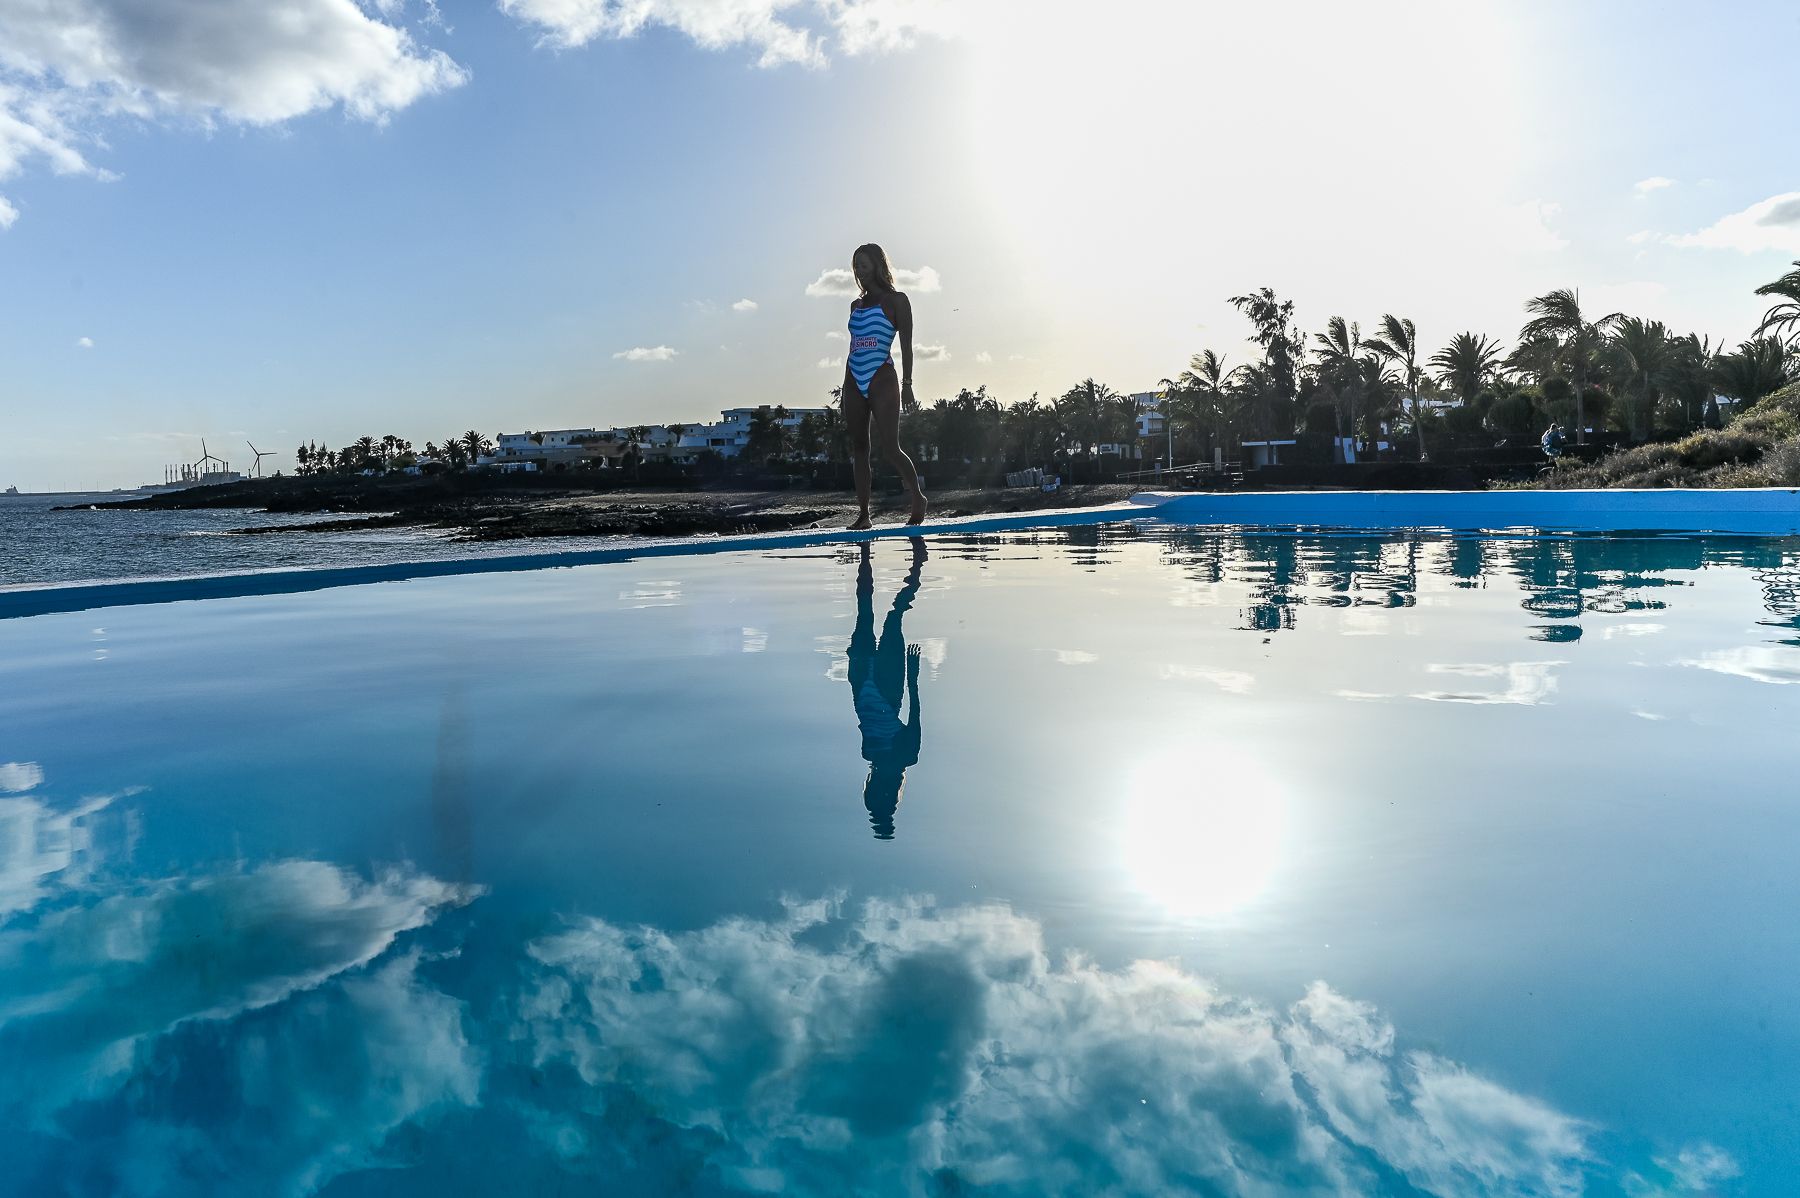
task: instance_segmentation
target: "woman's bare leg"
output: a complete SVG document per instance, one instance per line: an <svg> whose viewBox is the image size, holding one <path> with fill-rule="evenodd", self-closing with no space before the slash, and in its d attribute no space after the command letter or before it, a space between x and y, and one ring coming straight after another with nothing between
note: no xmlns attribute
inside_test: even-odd
<svg viewBox="0 0 1800 1198"><path fill-rule="evenodd" d="M845 421L860 513L858 519L848 527L854 531L870 528L871 476L870 404L858 388L847 369L840 395L840 405Z"/></svg>
<svg viewBox="0 0 1800 1198"><path fill-rule="evenodd" d="M868 404L884 456L894 467L903 486L911 496L911 508L907 524L923 523L928 507L915 464L899 444L898 425L900 410L900 391L897 373L890 362L881 368L871 381Z"/></svg>

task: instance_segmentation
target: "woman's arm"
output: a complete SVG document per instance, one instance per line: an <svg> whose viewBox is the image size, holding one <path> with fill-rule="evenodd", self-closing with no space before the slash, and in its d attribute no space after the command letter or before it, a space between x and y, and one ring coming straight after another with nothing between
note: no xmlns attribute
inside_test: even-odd
<svg viewBox="0 0 1800 1198"><path fill-rule="evenodd" d="M913 317L909 299L904 293L894 292L894 322L901 344L902 368L901 376L903 397L910 392L913 374Z"/></svg>
<svg viewBox="0 0 1800 1198"><path fill-rule="evenodd" d="M907 647L906 655L907 663L907 676L909 695L909 722L912 729L918 730L920 716L919 681L922 652L921 647L915 644Z"/></svg>

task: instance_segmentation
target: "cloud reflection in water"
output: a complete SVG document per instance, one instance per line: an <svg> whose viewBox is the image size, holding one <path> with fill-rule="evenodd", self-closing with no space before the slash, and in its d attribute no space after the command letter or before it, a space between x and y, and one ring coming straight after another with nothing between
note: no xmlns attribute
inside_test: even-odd
<svg viewBox="0 0 1800 1198"><path fill-rule="evenodd" d="M536 1094L541 1139L576 1169L603 1172L619 1124L647 1119L667 1127L659 1142L703 1156L705 1170L732 1188L810 1193L872 1192L1346 1194L1387 1191L1397 1179L1439 1194L1579 1194L1590 1162L1589 1126L1430 1053L1397 1051L1394 1030L1371 1008L1318 983L1284 1012L1229 995L1171 964L1144 962L1108 971L1078 957L1052 962L1037 924L1002 906L944 908L919 899L871 903L850 914L836 901L794 903L776 920L737 919L675 933L586 919L528 946L533 965L518 1011L519 1033L548 1083ZM669 1177L690 1176L697 1162L668 1160ZM640 1153L659 1137L634 1132Z"/></svg>

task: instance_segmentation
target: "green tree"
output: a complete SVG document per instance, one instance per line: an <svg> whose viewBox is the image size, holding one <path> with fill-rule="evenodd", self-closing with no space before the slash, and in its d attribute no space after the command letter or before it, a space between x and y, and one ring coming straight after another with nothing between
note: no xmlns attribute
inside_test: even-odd
<svg viewBox="0 0 1800 1198"><path fill-rule="evenodd" d="M1209 453L1217 446L1228 441L1234 430L1236 418L1231 392L1232 371L1225 369L1224 359L1210 350L1191 356L1188 368L1176 380L1180 388L1177 419L1185 417L1195 428L1198 436L1204 443L1200 448Z"/></svg>
<svg viewBox="0 0 1800 1198"><path fill-rule="evenodd" d="M1734 353L1721 355L1716 364L1715 380L1720 391L1738 401L1736 412L1753 405L1800 377L1800 371L1787 347L1774 336L1762 336L1743 342Z"/></svg>
<svg viewBox="0 0 1800 1198"><path fill-rule="evenodd" d="M1680 422L1684 430L1702 426L1719 428L1715 386L1718 356L1707 339L1693 334L1671 340L1669 347L1670 360L1665 372L1665 391L1680 411Z"/></svg>
<svg viewBox="0 0 1800 1198"><path fill-rule="evenodd" d="M1757 289L1755 294L1766 297L1778 297L1778 301L1769 308L1756 331L1758 336L1777 336L1790 346L1800 344L1800 259L1793 263L1794 268L1776 280Z"/></svg>
<svg viewBox="0 0 1800 1198"><path fill-rule="evenodd" d="M1364 374L1359 326L1339 315L1328 319L1326 332L1314 335L1314 376L1332 403L1337 437L1343 438L1347 428L1354 434L1363 388Z"/></svg>
<svg viewBox="0 0 1800 1198"><path fill-rule="evenodd" d="M467 431L462 435L461 440L468 464L473 465L482 454L483 447L485 443L480 433L472 429Z"/></svg>
<svg viewBox="0 0 1800 1198"><path fill-rule="evenodd" d="M1042 403L1035 393L1030 397L1002 409L1001 420L1004 455L1009 464L1020 467L1043 466L1050 463L1058 447L1063 444L1063 435L1053 407Z"/></svg>
<svg viewBox="0 0 1800 1198"><path fill-rule="evenodd" d="M1464 332L1456 335L1447 346L1436 353L1428 360L1428 365L1435 369L1438 381L1467 405L1487 386L1499 369L1502 360L1501 347L1488 337L1471 332Z"/></svg>
<svg viewBox="0 0 1800 1198"><path fill-rule="evenodd" d="M1279 301L1272 289L1264 287L1247 295L1231 297L1229 302L1250 320L1253 330L1251 340L1263 348L1266 379L1259 383L1258 391L1264 398L1254 407L1260 422L1254 429L1266 437L1274 436L1281 421L1290 418L1297 395L1297 364L1303 352L1304 340L1293 324L1293 301Z"/></svg>
<svg viewBox="0 0 1800 1198"><path fill-rule="evenodd" d="M1091 464L1096 460L1099 445L1107 440L1113 414L1112 404L1118 397L1115 392L1090 377L1066 392L1055 401L1055 413L1059 424L1066 434L1072 447L1087 456Z"/></svg>
<svg viewBox="0 0 1800 1198"><path fill-rule="evenodd" d="M1633 317L1616 321L1603 353L1607 365L1613 372L1626 398L1626 415L1629 434L1634 442L1642 442L1648 439L1652 430L1656 405L1671 358L1668 332L1662 322Z"/></svg>
<svg viewBox="0 0 1800 1198"><path fill-rule="evenodd" d="M1610 326L1621 318L1615 314L1590 322L1581 308L1578 290L1559 289L1527 301L1526 309L1531 318L1520 331L1521 342L1548 340L1556 345L1558 368L1567 373L1575 387L1575 419L1577 443L1585 443L1586 415L1585 407L1589 369L1606 342Z"/></svg>
<svg viewBox="0 0 1800 1198"><path fill-rule="evenodd" d="M746 457L759 462L765 462L786 452L789 441L789 431L783 422L789 416L785 407L761 405L752 414L743 452Z"/></svg>
<svg viewBox="0 0 1800 1198"><path fill-rule="evenodd" d="M1412 320L1385 313L1379 325L1380 333L1363 344L1401 372L1403 395L1411 403L1411 416L1421 461L1427 460L1420 386L1421 373L1418 362L1418 342L1416 328Z"/></svg>
<svg viewBox="0 0 1800 1198"><path fill-rule="evenodd" d="M1118 444L1125 449L1124 457L1131 458L1136 456L1135 451L1139 448L1140 408L1138 401L1130 395L1115 395L1108 404L1108 440Z"/></svg>
<svg viewBox="0 0 1800 1198"><path fill-rule="evenodd" d="M794 431L793 442L795 452L801 457L810 460L815 459L821 452L824 444L820 417L813 413L807 413L801 417Z"/></svg>

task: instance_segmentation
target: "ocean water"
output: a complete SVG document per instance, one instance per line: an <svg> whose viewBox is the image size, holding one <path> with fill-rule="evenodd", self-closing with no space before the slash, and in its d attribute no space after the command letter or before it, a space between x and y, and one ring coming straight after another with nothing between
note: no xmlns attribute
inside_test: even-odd
<svg viewBox="0 0 1800 1198"><path fill-rule="evenodd" d="M592 539L562 538L483 544L456 541L444 531L405 528L242 536L230 531L250 527L286 527L344 518L339 515L281 515L246 509L178 511L108 510L91 506L130 497L116 493L0 496L0 587L143 578L165 578L262 570L429 561L537 552L556 547L592 548Z"/></svg>
<svg viewBox="0 0 1800 1198"><path fill-rule="evenodd" d="M1800 1171L1800 891L1792 734L1800 701L1800 542L1773 540L1238 536L1146 522L523 571L0 619L0 1194L1107 1194L1778 1195Z"/></svg>

